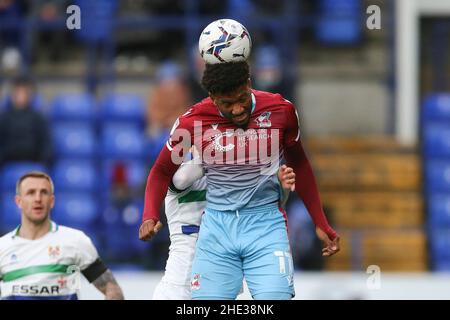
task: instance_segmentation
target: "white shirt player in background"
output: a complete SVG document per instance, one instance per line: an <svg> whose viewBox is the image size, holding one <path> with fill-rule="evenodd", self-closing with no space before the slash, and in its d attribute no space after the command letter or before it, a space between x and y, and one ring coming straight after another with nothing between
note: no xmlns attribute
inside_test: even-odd
<svg viewBox="0 0 450 320"><path fill-rule="evenodd" d="M154 290L153 297L154 300L191 300L191 273L196 244L202 215L206 205L206 178L204 175L203 167L194 159L183 163L178 169L173 178L165 199L165 210L170 236L169 256L166 264L165 273L163 277ZM278 172L278 176L283 189L283 195L282 204L286 203L289 192L294 190L295 184L295 174L292 169L283 165ZM161 228L162 224L158 221L157 229Z"/></svg>
<svg viewBox="0 0 450 320"><path fill-rule="evenodd" d="M99 290L105 295L105 299L123 299L122 291L111 272L100 259L96 249L88 236L78 230L58 225L50 219L50 210L54 207L55 200L53 182L47 174L40 172L31 172L22 176L17 182L15 202L21 211L21 223L16 229L0 238L0 298L14 300L33 299L78 299L77 293L79 288L79 271Z"/></svg>

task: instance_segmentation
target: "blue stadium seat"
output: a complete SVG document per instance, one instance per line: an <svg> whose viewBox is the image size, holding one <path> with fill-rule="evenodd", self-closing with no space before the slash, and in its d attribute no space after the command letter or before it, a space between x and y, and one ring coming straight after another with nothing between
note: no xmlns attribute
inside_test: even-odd
<svg viewBox="0 0 450 320"><path fill-rule="evenodd" d="M108 94L103 100L101 104L101 114L102 118L106 121L122 121L120 122L128 121L137 123L144 124L145 120L145 104L144 100L140 95L130 94L116 94Z"/></svg>
<svg viewBox="0 0 450 320"><path fill-rule="evenodd" d="M137 234L141 221L141 215L143 208L143 204L141 200L140 202L131 203L121 209L114 208L110 207L104 210L102 220L103 220L102 225L105 227L107 235L105 238L106 250L106 254L111 258L129 259L137 256L149 248L149 244L143 242L138 239ZM121 235L119 236L114 236L112 235Z"/></svg>
<svg viewBox="0 0 450 320"><path fill-rule="evenodd" d="M358 42L361 38L361 28L360 19L356 17L345 18L341 17L326 16L321 18L318 22L316 29L316 36L319 41L326 44L353 44Z"/></svg>
<svg viewBox="0 0 450 320"><path fill-rule="evenodd" d="M436 94L429 95L424 99L423 106L423 115L425 120L450 120L450 94L446 93L442 93Z"/></svg>
<svg viewBox="0 0 450 320"><path fill-rule="evenodd" d="M428 216L429 222L432 227L450 227L450 195L442 194L432 194L428 199L429 210L429 214Z"/></svg>
<svg viewBox="0 0 450 320"><path fill-rule="evenodd" d="M322 13L333 14L339 14L358 13L361 8L361 0L320 0L319 5L320 3L319 8Z"/></svg>
<svg viewBox="0 0 450 320"><path fill-rule="evenodd" d="M144 153L144 132L138 127L139 126L121 123L107 123L103 126L101 140L102 138L102 154L105 159L139 159L143 157Z"/></svg>
<svg viewBox="0 0 450 320"><path fill-rule="evenodd" d="M72 93L67 93L56 96L54 100L51 108L49 112L49 115L52 120L87 121L91 121L95 120L95 103L93 98L90 94L84 93L80 94Z"/></svg>
<svg viewBox="0 0 450 320"><path fill-rule="evenodd" d="M0 221L0 231L7 232L11 231L21 223L21 214L20 209L16 206L15 201L15 192L8 191L1 194L1 211L4 212L0 216L1 220Z"/></svg>
<svg viewBox="0 0 450 320"><path fill-rule="evenodd" d="M86 231L92 230L94 229L99 218L99 208L95 194L86 192L60 192L56 189L55 202L52 218L59 224L64 225Z"/></svg>
<svg viewBox="0 0 450 320"><path fill-rule="evenodd" d="M89 43L95 43L105 41L113 31L113 22L118 6L118 0L98 0L94 1L88 0L76 0L75 4L79 6L82 13L82 27L78 30L76 30L75 34L81 41Z"/></svg>
<svg viewBox="0 0 450 320"><path fill-rule="evenodd" d="M18 162L14 163L9 163L4 166L1 175L1 187L3 191L8 192L15 192L15 188L17 180L24 174L30 171L41 171L46 172L47 170L45 166L39 163L29 162Z"/></svg>
<svg viewBox="0 0 450 320"><path fill-rule="evenodd" d="M316 26L316 37L320 42L333 45L338 44L344 45L358 43L361 39L362 30L361 21L362 23L361 15L362 9L360 0L321 0L319 3L319 12L320 18Z"/></svg>
<svg viewBox="0 0 450 320"><path fill-rule="evenodd" d="M163 130L151 137L146 137L145 144L146 160L152 163L155 161L164 146L168 140L170 135L170 134L169 130Z"/></svg>
<svg viewBox="0 0 450 320"><path fill-rule="evenodd" d="M423 133L424 137L423 139L425 156L450 156L450 125L439 124L431 123L426 123L423 129Z"/></svg>
<svg viewBox="0 0 450 320"><path fill-rule="evenodd" d="M450 162L435 160L429 160L425 165L426 189L429 194L436 192L450 192Z"/></svg>
<svg viewBox="0 0 450 320"><path fill-rule="evenodd" d="M450 259L437 259L431 264L433 265L432 270L438 272L446 272L450 271Z"/></svg>
<svg viewBox="0 0 450 320"><path fill-rule="evenodd" d="M450 249L449 251L450 243L450 229L434 229L430 234L430 244L431 254L433 262L440 261L445 261L450 262Z"/></svg>
<svg viewBox="0 0 450 320"><path fill-rule="evenodd" d="M146 163L142 161L134 160L121 161L115 160L108 160L103 162L102 169L102 180L103 186L101 187L105 190L109 190L111 186L112 180L113 170L114 166L120 162L125 166L125 169L128 183L131 188L139 188L145 185L149 171L149 169Z"/></svg>
<svg viewBox="0 0 450 320"><path fill-rule="evenodd" d="M96 191L99 183L94 164L88 160L59 160L54 166L52 175L54 180L56 190L61 191L87 191L91 192Z"/></svg>
<svg viewBox="0 0 450 320"><path fill-rule="evenodd" d="M92 126L84 123L75 122L73 123L56 123L53 128L53 135L56 155L60 157L70 157L74 158L87 157L92 157L96 155L97 144L94 130Z"/></svg>

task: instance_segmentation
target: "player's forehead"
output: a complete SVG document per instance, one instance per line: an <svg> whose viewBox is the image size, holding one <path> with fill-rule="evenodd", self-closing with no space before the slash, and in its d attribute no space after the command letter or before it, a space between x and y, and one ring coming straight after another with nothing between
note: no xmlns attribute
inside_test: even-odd
<svg viewBox="0 0 450 320"><path fill-rule="evenodd" d="M250 87L249 87L248 83L246 83L235 90L231 92L227 93L221 93L215 94L215 99L222 100L232 100L241 98L249 95L250 91Z"/></svg>
<svg viewBox="0 0 450 320"><path fill-rule="evenodd" d="M43 177L25 177L27 178L23 179L20 185L20 188L22 192L33 189L41 190L44 189L50 191L51 191L51 185L49 181L45 178Z"/></svg>

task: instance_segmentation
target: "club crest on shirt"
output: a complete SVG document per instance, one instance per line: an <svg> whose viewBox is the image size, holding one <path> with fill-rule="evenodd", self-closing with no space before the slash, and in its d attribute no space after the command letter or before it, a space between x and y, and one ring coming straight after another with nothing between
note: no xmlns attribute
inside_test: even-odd
<svg viewBox="0 0 450 320"><path fill-rule="evenodd" d="M200 289L200 274L195 274L193 277L192 281L191 282L191 290L196 290Z"/></svg>
<svg viewBox="0 0 450 320"><path fill-rule="evenodd" d="M212 138L213 142L214 149L217 151L222 152L227 152L232 150L236 147L233 143L229 143L225 145L224 146L225 141L225 137L229 138L233 137L234 133L232 132L227 131L219 134L217 134Z"/></svg>
<svg viewBox="0 0 450 320"><path fill-rule="evenodd" d="M52 247L54 246L49 246L48 249L48 254L50 258L55 258L59 256L60 254L60 247L58 246Z"/></svg>
<svg viewBox="0 0 450 320"><path fill-rule="evenodd" d="M261 129L262 128L266 128L271 127L271 121L269 120L271 113L272 112L263 112L259 117L255 119L255 121Z"/></svg>
<svg viewBox="0 0 450 320"><path fill-rule="evenodd" d="M10 263L16 263L18 262L18 258L16 254L14 252L10 257Z"/></svg>

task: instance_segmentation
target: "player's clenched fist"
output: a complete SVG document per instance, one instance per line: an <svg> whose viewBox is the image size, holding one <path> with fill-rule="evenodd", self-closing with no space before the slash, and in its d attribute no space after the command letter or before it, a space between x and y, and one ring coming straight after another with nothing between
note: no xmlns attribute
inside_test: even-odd
<svg viewBox="0 0 450 320"><path fill-rule="evenodd" d="M292 168L285 165L282 165L279 170L278 175L280 181L283 189L289 190L291 191L295 191L295 174Z"/></svg>
<svg viewBox="0 0 450 320"><path fill-rule="evenodd" d="M144 221L141 225L139 231L139 239L143 241L147 241L149 240L162 228L163 224L159 221L156 222L152 219L151 219Z"/></svg>

